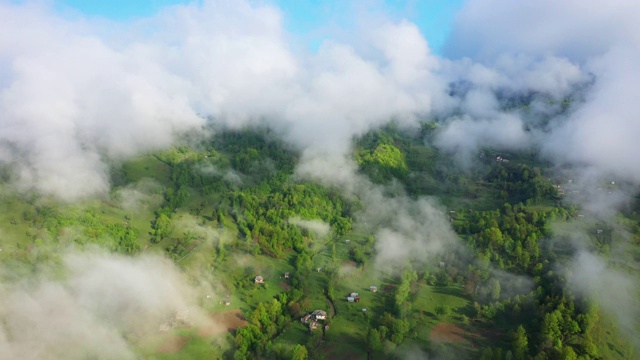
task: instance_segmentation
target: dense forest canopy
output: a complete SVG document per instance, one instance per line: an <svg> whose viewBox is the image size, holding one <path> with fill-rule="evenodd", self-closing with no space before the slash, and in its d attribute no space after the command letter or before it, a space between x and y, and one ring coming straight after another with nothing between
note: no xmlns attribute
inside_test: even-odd
<svg viewBox="0 0 640 360"><path fill-rule="evenodd" d="M366 191L350 192L296 175L300 154L264 128L217 131L216 135L134 160L112 170L115 186L109 199L80 206L61 204L34 194L19 196L4 192L7 208L2 212L11 241L5 241L2 255L8 272L3 272L3 281L16 284L53 267L62 272L66 260L60 251L69 247L91 251L96 247L135 258L148 252L171 259L196 282L205 279L216 289L197 305L215 316L236 309L243 322L215 343L207 344L207 336L190 323L173 323L172 335L147 335L132 341L137 353L159 358L171 357L140 339L151 336L161 343L176 337L190 339L174 356L190 356L189 352L236 358L340 358L340 352L366 357L404 357L407 351L448 358L516 359L631 358L637 350L613 311L581 286L575 259L588 249L617 273L635 277L639 221L633 205L613 218L603 218L567 198L567 192L574 184L553 176L547 164L528 152L506 152L488 148L478 152L476 166L470 170L430 143L440 126L430 120L417 135L392 123L354 140L353 160ZM374 204L368 198L379 189L391 212L398 212L391 204L425 201L442 216L443 224L455 231L455 239L430 248L430 237L445 235L432 231L416 245L398 240L393 236L410 236L406 229L407 216L427 216L417 207L398 217L383 211L378 218L365 215ZM393 247L412 246L411 253L392 263L381 262ZM325 320L304 320L318 308L327 313ZM632 249L631 256L618 257L621 248ZM571 233L585 234L578 242Z"/></svg>

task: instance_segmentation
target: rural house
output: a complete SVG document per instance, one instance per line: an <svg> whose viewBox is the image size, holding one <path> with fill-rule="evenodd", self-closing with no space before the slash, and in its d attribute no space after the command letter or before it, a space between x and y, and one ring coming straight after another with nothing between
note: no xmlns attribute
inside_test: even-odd
<svg viewBox="0 0 640 360"><path fill-rule="evenodd" d="M315 310L311 315L317 320L324 320L327 318L327 314L325 311L321 310Z"/></svg>
<svg viewBox="0 0 640 360"><path fill-rule="evenodd" d="M326 312L322 310L316 310L311 313L306 315L302 318L301 317L301 322L307 324L310 320L312 324L320 320L326 320L327 316Z"/></svg>

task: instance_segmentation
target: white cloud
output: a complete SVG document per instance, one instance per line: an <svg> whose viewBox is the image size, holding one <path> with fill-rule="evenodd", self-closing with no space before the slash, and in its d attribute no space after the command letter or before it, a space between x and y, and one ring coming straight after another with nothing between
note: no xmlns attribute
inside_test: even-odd
<svg viewBox="0 0 640 360"><path fill-rule="evenodd" d="M0 284L0 302L4 305L0 310L0 357L10 359L84 359L88 357L98 357L106 359L136 359L135 343L137 339L157 333L160 325L167 322L178 313L188 314L188 321L197 326L215 326L197 305L195 290L187 285L187 280L169 260L149 255L135 258L97 253L68 253L63 256L66 278L58 280L32 279L28 282L17 284Z"/></svg>
<svg viewBox="0 0 640 360"><path fill-rule="evenodd" d="M414 121L416 113L430 112L434 101L445 101L443 82L432 74L439 60L430 53L427 43L414 25L405 21L397 23L379 22L370 32L374 36L364 36L366 52L346 43L326 42L317 55L296 54L290 50L279 10L269 6L210 0L202 3L172 7L150 18L133 23L117 24L64 19L45 6L0 4L1 17L12 20L0 23L0 63L7 64L0 80L0 160L16 167L17 180L23 190L32 189L71 200L87 195L105 193L109 187L105 158L116 160L170 145L180 133L201 127L205 122L199 115L212 116L216 121L232 126L267 120L272 126L285 132L292 144L325 152L343 154L349 149L351 138L396 117L401 120ZM22 33L18 42L12 34Z"/></svg>

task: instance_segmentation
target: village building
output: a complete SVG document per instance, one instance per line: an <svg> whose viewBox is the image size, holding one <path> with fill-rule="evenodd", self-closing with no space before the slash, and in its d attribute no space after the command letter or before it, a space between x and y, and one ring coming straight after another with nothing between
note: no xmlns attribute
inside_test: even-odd
<svg viewBox="0 0 640 360"><path fill-rule="evenodd" d="M308 314L301 318L301 322L305 324L309 323L311 320L311 323L316 322L322 320L326 320L327 318L327 312L322 310L316 310L311 313Z"/></svg>
<svg viewBox="0 0 640 360"><path fill-rule="evenodd" d="M313 317L317 320L326 320L327 316L327 314L325 311L321 310L316 310L310 314Z"/></svg>

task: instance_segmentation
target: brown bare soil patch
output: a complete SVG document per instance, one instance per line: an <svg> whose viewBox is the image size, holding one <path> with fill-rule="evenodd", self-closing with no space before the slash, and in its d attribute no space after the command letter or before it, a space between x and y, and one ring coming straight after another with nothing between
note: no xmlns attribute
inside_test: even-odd
<svg viewBox="0 0 640 360"><path fill-rule="evenodd" d="M357 267L357 263L354 261L346 260L342 260L341 264L344 265L353 267Z"/></svg>
<svg viewBox="0 0 640 360"><path fill-rule="evenodd" d="M290 291L291 289L291 285L290 285L285 282L280 282L278 286L283 290L286 291Z"/></svg>
<svg viewBox="0 0 640 360"><path fill-rule="evenodd" d="M159 349L159 353L177 353L181 351L186 345L190 341L190 337L184 336L169 336L162 344Z"/></svg>
<svg viewBox="0 0 640 360"><path fill-rule="evenodd" d="M385 285L383 289L384 292L393 292L395 288L395 285L393 284L387 284L389 285Z"/></svg>
<svg viewBox="0 0 640 360"><path fill-rule="evenodd" d="M230 311L220 312L211 315L211 323L200 328L199 335L202 336L212 336L229 332L233 333L237 328L243 327L249 324L242 314L240 310L232 310Z"/></svg>
<svg viewBox="0 0 640 360"><path fill-rule="evenodd" d="M326 356L323 358L328 359L345 360L364 359L367 354L350 351L346 351L334 344L330 344L332 345L327 345L322 347L322 353Z"/></svg>
<svg viewBox="0 0 640 360"><path fill-rule="evenodd" d="M467 334L466 331L457 325L452 323L438 323L431 331L429 337L431 341L446 343L466 343L468 342L466 338Z"/></svg>

